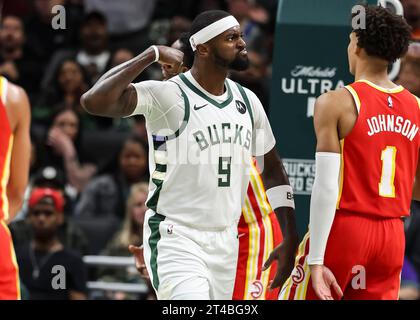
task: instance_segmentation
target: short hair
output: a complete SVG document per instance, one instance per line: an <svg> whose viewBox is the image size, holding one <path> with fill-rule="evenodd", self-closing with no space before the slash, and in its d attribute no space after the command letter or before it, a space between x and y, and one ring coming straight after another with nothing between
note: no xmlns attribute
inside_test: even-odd
<svg viewBox="0 0 420 320"><path fill-rule="evenodd" d="M231 15L231 14L225 11L221 10L209 10L201 13L193 20L190 31L190 35L192 35L211 24L219 20Z"/></svg>
<svg viewBox="0 0 420 320"><path fill-rule="evenodd" d="M380 6L376 6L364 5L366 16L366 29L359 28L353 29L358 39L358 47L363 48L369 56L373 56L381 58L391 63L395 62L399 58L403 56L407 52L410 41L411 33L411 29L403 17L394 14L389 10Z"/></svg>
<svg viewBox="0 0 420 320"><path fill-rule="evenodd" d="M180 51L182 51L184 55L183 60L183 65L189 69L191 69L194 61L194 53L191 47L189 40L189 33L182 33L179 39L178 38L180 45Z"/></svg>
<svg viewBox="0 0 420 320"><path fill-rule="evenodd" d="M107 19L105 15L99 11L91 11L84 16L82 21L81 24L82 27L89 23L93 21L99 22L101 24L106 26L107 24Z"/></svg>

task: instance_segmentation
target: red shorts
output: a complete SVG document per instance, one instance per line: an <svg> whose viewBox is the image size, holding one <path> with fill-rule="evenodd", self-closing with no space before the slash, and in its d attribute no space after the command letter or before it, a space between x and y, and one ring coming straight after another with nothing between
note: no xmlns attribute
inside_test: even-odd
<svg viewBox="0 0 420 320"><path fill-rule="evenodd" d="M348 300L398 300L400 284L400 276L404 258L405 240L403 220L398 218L388 219L360 215L340 210L336 214L328 240L324 259L324 263L333 273L344 294L343 299ZM307 257L309 250L309 235L307 234L300 245L298 254L293 272L282 289L278 299L299 300L316 300L317 298L311 284L309 268L307 264ZM338 298L332 289L334 299Z"/></svg>
<svg viewBox="0 0 420 320"><path fill-rule="evenodd" d="M279 288L271 291L267 289L270 281L274 278L277 268L276 261L272 265L268 270L262 272L262 266L275 246L282 242L282 236L280 227L274 211L260 220L238 227L239 243L239 252L237 266L237 271L233 296L233 300L276 300L278 296Z"/></svg>
<svg viewBox="0 0 420 320"><path fill-rule="evenodd" d="M12 240L10 232L6 224L3 220L0 220L0 300L19 300L20 298L19 273L15 254Z"/></svg>

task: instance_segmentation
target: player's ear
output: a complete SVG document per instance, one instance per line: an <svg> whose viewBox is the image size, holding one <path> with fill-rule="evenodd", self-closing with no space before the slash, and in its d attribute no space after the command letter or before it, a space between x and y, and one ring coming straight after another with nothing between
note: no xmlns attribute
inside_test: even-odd
<svg viewBox="0 0 420 320"><path fill-rule="evenodd" d="M361 47L357 46L355 48L355 53L357 56L361 56L359 55L361 54L363 49Z"/></svg>
<svg viewBox="0 0 420 320"><path fill-rule="evenodd" d="M188 67L184 66L181 68L181 72L184 73L188 71L190 69Z"/></svg>
<svg viewBox="0 0 420 320"><path fill-rule="evenodd" d="M201 57L207 57L209 54L209 46L206 44L200 44L199 45L198 44L196 48L197 54Z"/></svg>

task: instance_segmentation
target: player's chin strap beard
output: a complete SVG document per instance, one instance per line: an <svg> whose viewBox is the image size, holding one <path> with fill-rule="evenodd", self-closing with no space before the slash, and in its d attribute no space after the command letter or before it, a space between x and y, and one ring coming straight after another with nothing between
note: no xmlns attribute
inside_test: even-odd
<svg viewBox="0 0 420 320"><path fill-rule="evenodd" d="M205 43L224 32L229 29L240 25L236 18L230 15L214 22L192 35L189 39L192 50L196 52L197 45Z"/></svg>

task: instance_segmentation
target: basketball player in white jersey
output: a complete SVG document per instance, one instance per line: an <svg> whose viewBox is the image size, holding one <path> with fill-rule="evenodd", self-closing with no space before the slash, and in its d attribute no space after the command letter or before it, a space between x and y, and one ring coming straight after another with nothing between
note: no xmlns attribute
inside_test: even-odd
<svg viewBox="0 0 420 320"><path fill-rule="evenodd" d="M284 242L274 250L279 261L278 272L281 286L292 270L298 237L295 224L293 194L286 174L275 147L275 140L262 105L253 92L226 78L229 69L244 70L248 65L247 53L237 20L225 11L211 10L198 15L192 24L190 42L195 54L192 70L165 81L145 81L134 84L130 83L148 66L157 61L166 66L169 72L178 72L182 67L183 54L178 50L162 46L153 46L131 60L110 70L82 97L82 106L92 114L115 117L123 117L141 114L145 116L151 150L149 157L151 176L144 233L144 256L148 272L159 299L231 299L234 284L238 251L237 225L249 180L250 156L258 156L268 199L280 220Z"/></svg>

